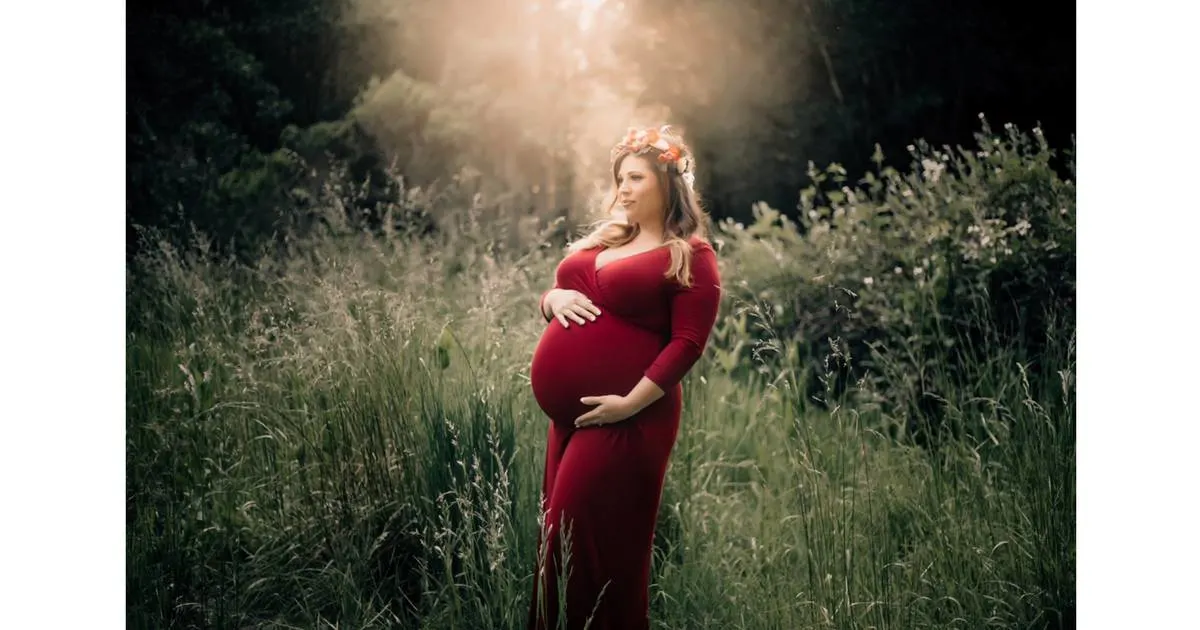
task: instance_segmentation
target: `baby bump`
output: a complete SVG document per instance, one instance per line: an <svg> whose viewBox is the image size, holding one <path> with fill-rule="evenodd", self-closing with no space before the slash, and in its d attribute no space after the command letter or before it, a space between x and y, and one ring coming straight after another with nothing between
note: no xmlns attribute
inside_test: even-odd
<svg viewBox="0 0 1200 630"><path fill-rule="evenodd" d="M595 320L582 325L573 322L565 329L556 319L546 326L533 355L530 372L531 384L535 398L542 409L551 419L560 422L570 422L595 406L579 403L580 397L594 395L626 395L639 382L662 348L663 340L658 333L641 328L607 311Z"/></svg>

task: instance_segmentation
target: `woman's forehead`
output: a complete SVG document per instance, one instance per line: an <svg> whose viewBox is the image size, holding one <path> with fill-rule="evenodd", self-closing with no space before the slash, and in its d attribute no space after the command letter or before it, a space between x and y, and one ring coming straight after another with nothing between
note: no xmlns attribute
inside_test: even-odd
<svg viewBox="0 0 1200 630"><path fill-rule="evenodd" d="M626 173L634 171L646 172L652 169L652 163L643 156L633 155L624 157L617 172Z"/></svg>

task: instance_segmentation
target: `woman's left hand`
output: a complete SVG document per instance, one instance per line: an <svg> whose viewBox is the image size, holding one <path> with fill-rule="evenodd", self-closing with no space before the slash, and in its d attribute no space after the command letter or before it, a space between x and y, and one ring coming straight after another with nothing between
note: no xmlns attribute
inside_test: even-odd
<svg viewBox="0 0 1200 630"><path fill-rule="evenodd" d="M611 395L587 396L580 398L581 403L591 405L598 405L596 408L579 417L575 421L575 427L580 428L610 424L622 421L634 415L636 411L625 396Z"/></svg>

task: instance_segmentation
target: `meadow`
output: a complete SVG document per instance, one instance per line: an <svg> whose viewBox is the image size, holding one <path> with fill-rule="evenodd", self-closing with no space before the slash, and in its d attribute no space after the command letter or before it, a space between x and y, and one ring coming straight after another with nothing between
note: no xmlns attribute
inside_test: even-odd
<svg viewBox="0 0 1200 630"><path fill-rule="evenodd" d="M985 127L977 147L936 149L917 142L905 173L886 166L852 178L836 165L814 172L817 185L801 194L802 226L761 205L751 226L719 221L712 233L727 290L706 354L684 380L685 410L659 513L651 588L651 627L685 629L1074 628L1075 574L1074 187L1049 166L1057 157L1035 131L996 133ZM359 230L331 219L325 228L248 262L226 258L200 236L187 246L161 242L129 265L127 275L127 623L133 628L523 628L532 586L546 422L529 391L528 362L544 325L535 304L563 253L553 225L507 220L485 204L463 204L441 212L436 235Z"/></svg>

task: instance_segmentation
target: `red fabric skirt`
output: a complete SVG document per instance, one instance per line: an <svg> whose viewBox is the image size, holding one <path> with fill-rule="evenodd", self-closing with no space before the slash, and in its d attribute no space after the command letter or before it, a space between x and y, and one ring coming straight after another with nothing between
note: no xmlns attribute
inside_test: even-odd
<svg viewBox="0 0 1200 630"><path fill-rule="evenodd" d="M559 576L565 576L566 627L582 629L589 618L592 630L635 630L649 627L649 578L653 538L668 460L678 432L683 388L677 383L666 395L626 420L609 425L575 429L574 420L594 407L580 402L581 396L624 395L634 388L666 343L661 334L632 324L609 312L581 326L573 322L565 330L557 320L549 323L535 351L531 367L531 383L537 403L550 418L542 496L544 524L530 606L528 627L532 630L558 627Z"/></svg>

